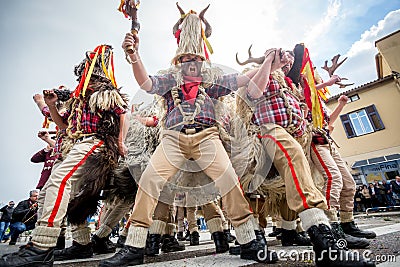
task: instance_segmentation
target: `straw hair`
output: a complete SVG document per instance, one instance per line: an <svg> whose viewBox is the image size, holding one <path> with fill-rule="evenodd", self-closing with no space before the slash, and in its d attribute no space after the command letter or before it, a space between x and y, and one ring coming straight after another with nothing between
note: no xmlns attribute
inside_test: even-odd
<svg viewBox="0 0 400 267"><path fill-rule="evenodd" d="M181 29L180 40L175 56L172 60L172 64L177 64L180 57L187 54L190 54L199 56L206 60L204 48L204 43L202 37L202 27L200 18L195 14L188 14L183 21Z"/></svg>

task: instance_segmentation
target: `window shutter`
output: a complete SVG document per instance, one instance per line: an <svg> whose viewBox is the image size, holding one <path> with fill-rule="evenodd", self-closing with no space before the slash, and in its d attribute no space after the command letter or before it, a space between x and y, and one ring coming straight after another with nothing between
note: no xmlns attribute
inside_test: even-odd
<svg viewBox="0 0 400 267"><path fill-rule="evenodd" d="M350 119L348 114L343 114L345 115L340 115L340 118L342 122L344 129L348 138L351 138L356 136L356 134L351 123Z"/></svg>
<svg viewBox="0 0 400 267"><path fill-rule="evenodd" d="M375 106L376 105L371 105L365 108L365 109L368 116L373 126L375 131L381 130L385 128L383 123Z"/></svg>

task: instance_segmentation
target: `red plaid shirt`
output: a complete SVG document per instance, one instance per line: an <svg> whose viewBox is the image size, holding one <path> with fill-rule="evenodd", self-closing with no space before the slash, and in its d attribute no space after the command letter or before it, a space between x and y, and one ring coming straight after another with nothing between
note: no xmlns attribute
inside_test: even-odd
<svg viewBox="0 0 400 267"><path fill-rule="evenodd" d="M81 130L83 134L93 134L97 133L98 127L98 125L101 119L101 113L97 112L95 113L91 112L90 108L88 104L89 103L84 102L82 108L82 115L80 124L81 126ZM72 126L71 130L73 134L76 131L77 127L77 118L78 114L76 111L72 118ZM125 113L126 112L125 110L118 107L116 107L111 111L118 115L118 116ZM70 110L68 110L62 115L64 123L68 124L68 118L70 115ZM73 110L78 107L79 103L77 103Z"/></svg>
<svg viewBox="0 0 400 267"><path fill-rule="evenodd" d="M279 95L281 87L280 87L279 83L270 76L269 81L265 89L262 97L258 99L253 99L248 95L249 99L255 104L255 111L252 118L252 122L257 125L261 125L269 123L273 123L281 126L285 128L289 126L289 116L285 102L284 98ZM303 116L302 110L297 99L289 93L285 92L286 97L289 105L292 109L292 113L296 114L302 118ZM299 130L292 134L295 137L301 136L305 132L306 124L304 120L301 120L294 116L292 118L292 123L296 128L299 127Z"/></svg>
<svg viewBox="0 0 400 267"><path fill-rule="evenodd" d="M237 74L229 74L221 77L212 85L204 90L209 97L206 97L205 101L199 114L195 117L195 121L199 123L192 126L205 125L213 126L216 123L214 107L214 103L219 97L224 96L238 89L237 82ZM176 85L176 79L170 74L166 74L167 75L150 76L153 83L153 89L147 93L160 95L165 98L167 105L167 116L165 124L166 128L170 128L183 121L183 117L178 107L175 107L171 93L171 89ZM182 101L181 105L184 112L193 112L195 107L188 102ZM183 97L181 90L178 90L181 101Z"/></svg>

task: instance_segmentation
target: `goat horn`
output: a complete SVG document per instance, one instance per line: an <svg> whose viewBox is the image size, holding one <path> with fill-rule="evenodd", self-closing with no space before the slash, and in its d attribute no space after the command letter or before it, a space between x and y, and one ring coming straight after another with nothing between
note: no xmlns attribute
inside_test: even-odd
<svg viewBox="0 0 400 267"><path fill-rule="evenodd" d="M185 13L181 7L179 5L177 1L176 3L177 7L180 12L181 16L177 22L173 27L173 34L175 37L175 34L178 30L179 29L179 25L183 22L183 18L185 14Z"/></svg>
<svg viewBox="0 0 400 267"><path fill-rule="evenodd" d="M205 35L207 39L210 35L211 37L212 30L211 26L207 20L205 19L204 15L205 13L208 9L210 5L210 4L200 12L199 17L204 23L205 25Z"/></svg>

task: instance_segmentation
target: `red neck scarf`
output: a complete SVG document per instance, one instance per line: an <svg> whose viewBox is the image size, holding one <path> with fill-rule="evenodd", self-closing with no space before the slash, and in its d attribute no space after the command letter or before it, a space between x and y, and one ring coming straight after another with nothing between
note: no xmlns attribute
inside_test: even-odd
<svg viewBox="0 0 400 267"><path fill-rule="evenodd" d="M194 104L198 92L198 88L202 81L202 77L196 77L188 76L184 76L184 84L181 86L183 95L184 96L184 100L190 103L190 104Z"/></svg>

